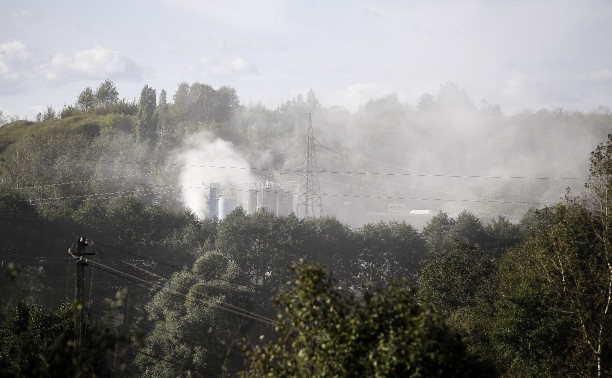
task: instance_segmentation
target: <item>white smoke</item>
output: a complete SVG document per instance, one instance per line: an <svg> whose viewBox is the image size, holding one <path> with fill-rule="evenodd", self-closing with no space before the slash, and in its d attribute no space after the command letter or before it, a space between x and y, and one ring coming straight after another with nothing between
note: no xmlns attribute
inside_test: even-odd
<svg viewBox="0 0 612 378"><path fill-rule="evenodd" d="M179 184L181 188L181 193L183 204L192 210L200 218L207 218L209 209L208 200L211 183L220 184L222 189L233 194L240 199L247 183L255 182L256 178L252 174L248 163L234 147L232 143L218 138L213 138L208 132L202 132L189 137L184 141L182 149L174 153L173 161L182 165L179 177Z"/></svg>

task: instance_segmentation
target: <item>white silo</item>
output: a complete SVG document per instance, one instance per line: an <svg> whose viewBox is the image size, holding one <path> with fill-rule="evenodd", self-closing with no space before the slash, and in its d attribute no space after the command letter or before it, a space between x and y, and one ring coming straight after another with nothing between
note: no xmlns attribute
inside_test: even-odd
<svg viewBox="0 0 612 378"><path fill-rule="evenodd" d="M236 206L234 199L225 197L220 197L218 203L218 218L219 220L223 220L233 211Z"/></svg>
<svg viewBox="0 0 612 378"><path fill-rule="evenodd" d="M257 190L252 188L249 188L246 194L246 213L247 215L251 215L255 213L257 209Z"/></svg>
<svg viewBox="0 0 612 378"><path fill-rule="evenodd" d="M266 183L266 186L262 190L262 200L260 206L264 207L267 210L273 213L273 214L277 214L277 200L278 196L279 188L272 185L272 183Z"/></svg>
<svg viewBox="0 0 612 378"><path fill-rule="evenodd" d="M213 219L218 216L218 197L220 184L215 183L211 183L210 186L209 197L208 201L209 207L209 219Z"/></svg>

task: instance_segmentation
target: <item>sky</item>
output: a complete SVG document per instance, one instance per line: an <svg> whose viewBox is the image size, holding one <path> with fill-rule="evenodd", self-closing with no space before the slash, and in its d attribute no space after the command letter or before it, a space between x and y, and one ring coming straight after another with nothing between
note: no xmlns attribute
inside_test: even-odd
<svg viewBox="0 0 612 378"><path fill-rule="evenodd" d="M451 81L465 90L476 105L484 101L500 105L504 115L529 109L561 108L588 112L601 106L611 108L612 101L612 1L541 1L537 0L477 1L406 1L234 0L60 1L7 1L0 2L0 110L11 115L32 118L49 105L57 109L75 102L79 93L88 85L94 89L106 78L113 79L122 98L137 99L144 85L166 90L170 99L180 82L226 85L236 88L243 104L262 104L273 109L284 102L312 89L324 107L341 106L354 111L370 99L395 93L402 102L415 104L424 92L435 94L442 83Z"/></svg>

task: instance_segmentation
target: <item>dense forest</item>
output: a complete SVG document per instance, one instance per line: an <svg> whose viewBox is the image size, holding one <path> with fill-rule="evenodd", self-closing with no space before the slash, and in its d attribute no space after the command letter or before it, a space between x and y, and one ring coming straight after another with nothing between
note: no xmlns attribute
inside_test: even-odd
<svg viewBox="0 0 612 378"><path fill-rule="evenodd" d="M321 105L312 91L271 110L259 104L242 104L234 88L181 83L170 101L166 91L144 86L138 100L121 100L113 82L107 79L95 89L85 87L74 103L58 110L49 107L34 120L5 120L0 129L0 240L1 246L0 376L134 376L612 376L612 159L612 114L604 108L588 113L553 110L528 111L507 117L493 104L474 105L454 83L443 84L436 95L424 94L415 105L401 104L394 95L370 101L354 113ZM279 216L263 208L250 214L240 205L223 220L207 217L206 189L215 182L239 192L246 183L264 180L292 183L298 180L307 121L305 113L312 113L320 149L321 187L325 217ZM82 301L75 301L77 263L69 251L87 250ZM431 216L416 219L386 211L389 204L431 210ZM75 329L75 318L83 318L83 329Z"/></svg>

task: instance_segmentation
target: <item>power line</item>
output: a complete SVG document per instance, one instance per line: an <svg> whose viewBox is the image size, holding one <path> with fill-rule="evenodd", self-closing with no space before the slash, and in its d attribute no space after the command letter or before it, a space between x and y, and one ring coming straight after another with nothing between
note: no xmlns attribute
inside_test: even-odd
<svg viewBox="0 0 612 378"><path fill-rule="evenodd" d="M112 176L108 177L96 178L76 181L47 184L32 186L20 187L19 190L29 189L33 189L58 186L73 185L93 182L98 181L105 181L132 177L141 176L151 175L152 174L168 172L178 170L178 168L159 171L155 171L125 175Z"/></svg>
<svg viewBox="0 0 612 378"><path fill-rule="evenodd" d="M431 188L429 187L412 185L386 181L376 181L370 178L366 178L367 181L374 182L380 182L396 186L415 189L454 195L464 196L465 194ZM353 185L329 180L322 180L327 182L349 187L356 189L367 190L375 192L383 193L391 195L394 194L390 191L386 191L366 188L367 187ZM499 201L499 200L491 198L481 196L473 197L473 196L468 200L478 200ZM526 206L530 206L534 203L520 202L508 201L507 203L518 205ZM348 175L344 175L347 177L354 178L359 178L354 176Z"/></svg>
<svg viewBox="0 0 612 378"><path fill-rule="evenodd" d="M357 189L386 194L387 192L370 188L359 186L328 180L323 179L323 181L350 187L354 189ZM475 209L477 210L472 209L472 211L475 211L483 213L487 213L491 215L502 216L514 219L519 221L519 218L506 214L491 212L481 209ZM528 203L520 203L510 202L513 204L525 205L527 207ZM453 194L452 192L439 191L444 193ZM487 199L485 200L491 201L495 201L497 200ZM473 202L477 202L477 200L473 200ZM530 206L534 203L529 203ZM427 189L425 188L419 188L422 189ZM434 190L429 189L433 192ZM455 205L450 205L453 206L459 206ZM444 202L449 202L448 200ZM456 201L459 202L461 201Z"/></svg>
<svg viewBox="0 0 612 378"><path fill-rule="evenodd" d="M137 283L143 287L152 288L164 289L164 286L141 278L108 266L101 267L102 265L101 263L90 260L86 260L91 263L98 264L99 268L108 272L115 275L120 275L124 278ZM265 321L261 319L255 318L246 314L231 310L224 307L218 303L209 304L218 308L222 311L241 317L245 318L249 318L254 321L261 323L268 326L272 325L271 320ZM181 293L167 289L167 292L172 295L181 297L183 299L188 299L186 294ZM200 303L205 303L195 297L191 300L195 300Z"/></svg>
<svg viewBox="0 0 612 378"><path fill-rule="evenodd" d="M220 303L211 303L211 305L217 307L221 310L239 316L248 318L266 325L274 325L274 320L255 314L257 317L249 315L250 311L241 308L237 306L229 305L239 309L245 313L239 312L230 308L222 307L229 304L222 302ZM132 279L157 288L164 289L164 286L141 278L122 271L101 263L98 261L87 259L87 262L96 265L100 268L112 274L119 274ZM169 293L179 296L187 300L187 295L167 289Z"/></svg>
<svg viewBox="0 0 612 378"><path fill-rule="evenodd" d="M180 270L183 268L170 263L168 263L163 261L149 256L144 256L122 249L101 243L98 241L96 241L96 246L100 246L114 250L120 252L127 254L131 256L143 259L162 264L175 269Z"/></svg>
<svg viewBox="0 0 612 378"><path fill-rule="evenodd" d="M338 174L342 173L364 175L389 176L435 177L460 178L502 179L514 179L537 180L584 180L587 178L581 177L543 176L495 175L470 175L448 174L417 173L409 172L397 173L399 172L375 172L353 171L342 171L319 169L317 173L323 173ZM156 165L182 167L193 167L202 168L225 169L267 171L273 171L277 172L303 174L304 170L300 168L296 169L254 167L226 166L222 165L207 165L176 163L168 163L137 161L99 159L94 161L114 163Z"/></svg>
<svg viewBox="0 0 612 378"><path fill-rule="evenodd" d="M173 188L162 191L157 191L153 188L130 190L132 191L121 191L97 194L90 194L50 198L46 198L37 202L32 201L35 206L53 201L82 198L109 198L126 197L135 193L139 193L139 195L149 195L166 193L186 189L208 189L211 187L207 185L194 186L168 185L161 188ZM516 204L531 206L538 205L543 205L546 203L538 202L515 202L506 200L484 199L464 199L434 198L424 198L405 196L384 196L362 195L335 193L323 193L322 191L321 196L353 198L389 199L400 200L412 200L442 202L463 202L486 203L493 203ZM247 192L249 189L225 188L225 190L237 192ZM341 184L346 186L351 184L338 183L330 180L320 179L324 181Z"/></svg>
<svg viewBox="0 0 612 378"><path fill-rule="evenodd" d="M174 268L178 270L182 270L182 267L169 263L159 259L148 256L144 256L115 247L101 243L97 241L95 246L100 246L124 253L134 257L140 258L146 260L164 265L168 267ZM255 286L250 286L249 289L260 291L275 295L277 293ZM223 281L231 284L235 284L235 283L223 278L217 278L217 280ZM161 251L150 248L146 248L149 250L161 252Z"/></svg>
<svg viewBox="0 0 612 378"><path fill-rule="evenodd" d="M274 322L274 320L263 316L242 308L225 302L220 302L224 305L244 312L250 314L267 322ZM155 273L142 268L130 263L124 261L120 261L124 263L155 277L157 277L167 282L171 282L170 280ZM206 298L210 299L214 299L213 297L209 296L204 293L197 293ZM189 290L191 289L182 285L178 285L185 289Z"/></svg>
<svg viewBox="0 0 612 378"><path fill-rule="evenodd" d="M496 188L492 188L468 182L456 180L457 179L447 178L451 182L469 186L491 190L507 194L544 201L550 203L555 203L550 201L537 197L521 193L514 192L506 190ZM377 164L401 169L412 173L421 174L427 174L429 173L415 171L408 168L404 167L398 165L369 158L360 155L359 159L371 162ZM586 180L586 178L583 179Z"/></svg>
<svg viewBox="0 0 612 378"><path fill-rule="evenodd" d="M404 196L395 196L373 195L355 195L343 194L321 193L322 196L340 197L351 198L361 198L382 199L405 200L431 201L436 202L461 202L484 203L498 203L513 204L536 205L542 205L542 203L530 202L532 203L516 203L509 201L502 200L484 199L479 200L477 199L460 199L438 198L424 198Z"/></svg>
<svg viewBox="0 0 612 378"><path fill-rule="evenodd" d="M47 203L51 201L60 200L65 200L85 198L113 198L124 197L123 194L128 194L139 193L139 195L149 195L165 193L179 190L184 187L175 185L173 186L168 185L161 188L174 188L163 191L156 191L152 188L145 188L132 190L118 191L106 193L94 194L90 194L67 196L51 198L46 198L38 201L34 200L31 201L33 205L39 205ZM194 187L195 188L203 188L199 186Z"/></svg>

